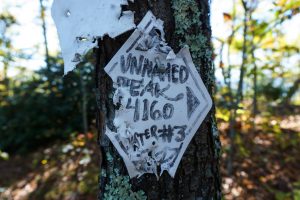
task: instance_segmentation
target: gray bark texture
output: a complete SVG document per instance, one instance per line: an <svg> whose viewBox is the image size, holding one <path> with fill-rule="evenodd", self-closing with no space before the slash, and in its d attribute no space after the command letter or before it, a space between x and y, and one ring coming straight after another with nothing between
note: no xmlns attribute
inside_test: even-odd
<svg viewBox="0 0 300 200"><path fill-rule="evenodd" d="M176 173L175 178L170 177L165 171L158 181L153 174L146 174L139 178L127 179L133 192L142 191L145 198L151 200L168 199L172 200L181 199L221 199L221 185L219 169L220 141L214 115L215 111L214 106L201 125L187 149L181 161ZM108 199L107 194L112 187L113 178L112 174L117 172L119 176L128 176L127 171L122 159L108 139L104 134L105 126L113 127L113 123L115 107L112 101L113 92L112 81L104 71L104 67L118 50L124 43L132 32L121 35L117 38L113 39L106 37L98 41L99 48L95 49L96 63L96 93L98 110L97 117L97 122L99 133L98 141L101 152L101 173L99 176L99 199ZM152 11L156 17L163 20L166 34L166 39L170 46L177 52L180 47L179 41L184 41L184 36L176 33L176 20L174 8L174 0L164 0L154 1L138 0L129 4L128 8L123 7L123 10L129 9L135 11L135 23L138 24L144 16L148 10ZM202 24L198 27L192 27L186 34L200 34L206 38L205 43L206 47L205 51L212 52L211 42L210 13L209 0L194 0L198 10L200 11L198 17ZM212 62L212 56L200 56L193 61L198 65L201 77L211 95L213 94L214 80L214 70ZM109 199L129 199L124 197L116 196ZM194 20L193 17L189 17L185 20ZM141 198L128 198L131 199L143 199Z"/></svg>

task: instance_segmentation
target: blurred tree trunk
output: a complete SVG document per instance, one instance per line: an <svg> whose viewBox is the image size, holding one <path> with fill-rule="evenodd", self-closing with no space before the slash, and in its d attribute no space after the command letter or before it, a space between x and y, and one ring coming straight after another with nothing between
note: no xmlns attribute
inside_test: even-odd
<svg viewBox="0 0 300 200"><path fill-rule="evenodd" d="M146 174L139 178L131 179L128 184L130 188L133 192L142 191L146 194L142 195L150 200L169 199L221 199L219 165L220 143L214 115L215 110L213 105L212 111L209 113L189 145L182 159L178 168L174 179L169 176L165 171L158 181L154 175ZM131 33L127 33L114 39L105 36L99 43L99 48L95 50L96 60L96 93L98 110L97 119L99 134L98 142L101 149L101 170L99 190L99 199L105 199L104 197L111 189L120 190L122 189L120 184L114 184L113 182L128 175L123 161L109 140L104 134L105 130L105 126L111 127L113 123L115 106L112 101L113 92L112 81L104 71L105 66L127 39ZM134 3L129 5L129 9L135 11L135 20L136 24L140 22L148 10L152 11L156 17L164 21L166 37L168 43L174 50L178 51L179 47L179 41L182 41L185 36L200 34L206 38L205 43L206 47L204 51L213 52L210 43L211 37L209 0L194 1L195 7L190 7L191 12L197 10L201 24L189 32L185 32L184 35L178 35L175 31L178 25L175 19L180 13L174 11L174 1L187 3L181 0L150 1L140 0ZM214 70L212 62L212 56L201 56L193 60L197 65L204 83L211 95L214 84ZM191 22L195 19L190 16L186 16L186 20ZM114 196L112 199L123 199L126 197ZM124 178L125 182L129 178Z"/></svg>
<svg viewBox="0 0 300 200"><path fill-rule="evenodd" d="M80 82L80 86L81 92L82 98L81 96L82 102L81 106L82 112L82 120L83 128L83 132L85 135L88 131L88 127L87 110L87 94L85 81L83 76L84 76L83 68L79 70Z"/></svg>
<svg viewBox="0 0 300 200"><path fill-rule="evenodd" d="M229 175L231 175L233 171L233 161L235 154L236 150L235 145L236 132L237 120L237 110L238 110L240 106L238 105L243 101L244 85L244 78L245 74L247 71L246 67L248 56L248 47L247 49L248 42L247 38L248 30L249 10L247 3L245 0L241 0L244 12L243 25L243 35L242 56L242 62L240 66L240 72L237 91L235 100L233 101L232 102L230 113L229 126L229 133L230 143L228 156L227 163L227 170Z"/></svg>
<svg viewBox="0 0 300 200"><path fill-rule="evenodd" d="M300 84L300 79L299 77L289 89L288 88L287 94L283 100L282 102L287 105L290 104L290 101L293 95L298 91Z"/></svg>
<svg viewBox="0 0 300 200"><path fill-rule="evenodd" d="M4 61L3 64L3 83L5 90L4 88L3 96L5 97L9 96L9 92L10 90L9 85L10 87L10 81L8 75L8 69L9 63L6 61Z"/></svg>
<svg viewBox="0 0 300 200"><path fill-rule="evenodd" d="M50 70L49 55L48 45L47 32L46 22L45 17L45 13L46 9L43 3L44 0L39 0L40 4L40 16L42 23L42 27L44 40L45 56L45 60L47 67L48 70Z"/></svg>

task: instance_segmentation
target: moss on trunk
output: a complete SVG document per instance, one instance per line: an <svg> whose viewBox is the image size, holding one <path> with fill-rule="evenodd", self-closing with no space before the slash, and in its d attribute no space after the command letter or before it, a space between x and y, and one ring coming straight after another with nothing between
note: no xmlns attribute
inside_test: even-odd
<svg viewBox="0 0 300 200"><path fill-rule="evenodd" d="M99 42L99 49L95 50L96 60L96 84L97 103L99 110L97 116L99 135L99 144L102 153L101 172L99 184L99 199L141 199L145 198L154 200L161 199L221 199L221 186L219 170L220 143L219 136L214 115L215 112L214 107L203 122L188 147L182 159L178 168L174 180L165 171L158 181L154 175L144 175L140 178L135 178L129 181L126 169L122 160L117 152L104 133L105 124L113 129L114 110L115 108L112 102L113 90L111 79L104 72L103 68L126 40L131 33L127 33L115 39L105 38ZM135 11L135 22L138 23L144 16L148 10L152 11L156 17L164 20L167 41L174 50L178 50L184 45L189 45L194 61L209 92L213 95L214 79L214 69L212 61L211 32L209 17L210 17L209 0L166 0L162 1L140 0L129 5L129 9Z"/></svg>

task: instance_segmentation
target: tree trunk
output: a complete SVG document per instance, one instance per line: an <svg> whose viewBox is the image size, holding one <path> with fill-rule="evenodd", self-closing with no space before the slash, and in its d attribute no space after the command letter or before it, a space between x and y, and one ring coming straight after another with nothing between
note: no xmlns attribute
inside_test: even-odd
<svg viewBox="0 0 300 200"><path fill-rule="evenodd" d="M115 107L112 100L113 92L112 81L104 71L105 66L127 39L131 32L114 39L105 36L99 43L99 48L95 50L96 60L96 93L98 109L97 122L99 133L98 143L101 149L101 172L99 186L99 199L126 199L127 194L131 193L131 199L191 199L221 199L221 186L219 170L220 142L214 114L214 106L203 122L187 149L181 161L176 173L175 178L171 178L165 171L158 181L155 175L146 174L140 177L129 180L126 168L121 157L105 135L105 126L109 127L113 126L114 113ZM211 38L209 1L207 0L190 1L178 0L153 1L140 0L130 4L128 9L135 11L135 23L138 24L144 16L148 10L152 11L156 17L164 21L165 32L167 41L172 48L177 52L181 44L189 44L190 48L195 63L210 94L212 94L214 83L214 70L212 62L212 49L210 43ZM183 23L190 23L191 26L185 29L179 25ZM192 47L191 44L197 44L197 46ZM200 22L197 24L192 24L196 21ZM124 188L126 195L122 191Z"/></svg>
<svg viewBox="0 0 300 200"><path fill-rule="evenodd" d="M80 69L79 73L80 79L80 86L81 92L82 98L81 96L82 103L81 107L82 111L82 122L83 132L85 135L88 131L88 125L87 108L87 94L85 82L84 78L83 69Z"/></svg>
<svg viewBox="0 0 300 200"><path fill-rule="evenodd" d="M47 34L47 30L45 16L45 11L46 9L43 3L43 0L40 0L40 16L42 23L43 34L44 40L45 56L45 62L48 70L50 70L49 55L48 43Z"/></svg>

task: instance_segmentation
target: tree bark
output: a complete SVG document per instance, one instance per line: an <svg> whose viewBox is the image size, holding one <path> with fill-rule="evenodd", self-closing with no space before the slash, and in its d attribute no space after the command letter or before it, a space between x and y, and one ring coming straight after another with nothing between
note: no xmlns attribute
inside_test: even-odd
<svg viewBox="0 0 300 200"><path fill-rule="evenodd" d="M129 184L132 191L143 191L146 198L151 200L166 199L221 199L221 186L219 170L220 143L214 115L215 110L214 105L211 111L201 125L187 149L181 161L176 173L175 178L171 178L165 171L158 181L153 174L146 174L139 178L131 179ZM95 50L96 62L96 95L98 108L97 119L99 134L98 140L101 151L101 172L99 186L99 199L104 199L109 187L113 183L112 175L117 171L120 176L127 176L128 174L122 159L108 139L104 134L105 130L105 126L112 127L113 123L115 106L112 101L113 92L112 81L104 71L105 66L127 39L131 32L114 39L105 36L99 43L99 48ZM174 13L174 1L184 1L182 0L166 0L162 1L140 0L130 4L128 9L135 11L135 23L138 24L144 16L148 10L152 11L156 17L164 21L164 25L167 41L172 48L177 51L180 48L179 41L184 41L183 35L176 34L176 13ZM206 37L205 43L207 51L213 51L210 44L211 38L211 32L209 19L210 15L209 4L208 0L194 1L200 14L198 15L201 25L184 34L200 34ZM194 61L198 66L202 79L211 95L214 84L212 56L198 56ZM123 199L117 196L112 199ZM192 21L193 17L185 19Z"/></svg>

